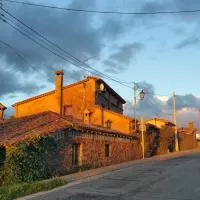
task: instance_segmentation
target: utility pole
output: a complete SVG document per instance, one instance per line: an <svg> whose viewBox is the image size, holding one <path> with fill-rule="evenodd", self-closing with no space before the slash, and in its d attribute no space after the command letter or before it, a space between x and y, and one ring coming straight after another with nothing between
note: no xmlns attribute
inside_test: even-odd
<svg viewBox="0 0 200 200"><path fill-rule="evenodd" d="M136 88L136 84L134 81L134 126L135 134L137 130L136 117L136 106L137 102L135 101L137 101L136 96L137 86Z"/></svg>
<svg viewBox="0 0 200 200"><path fill-rule="evenodd" d="M142 115L141 120L141 126L142 138L142 142L141 140L142 146L142 158L145 159L145 154L144 156L145 152L144 154L145 149L144 142L144 118Z"/></svg>
<svg viewBox="0 0 200 200"><path fill-rule="evenodd" d="M198 135L200 132L200 108L198 111Z"/></svg>
<svg viewBox="0 0 200 200"><path fill-rule="evenodd" d="M176 96L174 91L173 96L173 113L174 117L175 131L175 149L177 153L179 150L179 146L178 135L177 124L176 109Z"/></svg>

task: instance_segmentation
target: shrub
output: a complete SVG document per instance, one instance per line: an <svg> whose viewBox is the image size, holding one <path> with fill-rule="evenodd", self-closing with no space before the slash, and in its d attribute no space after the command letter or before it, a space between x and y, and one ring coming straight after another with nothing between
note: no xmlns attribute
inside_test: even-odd
<svg viewBox="0 0 200 200"><path fill-rule="evenodd" d="M38 137L31 140L6 149L6 159L4 164L5 170L5 183L8 184L20 182L29 182L33 181L40 180L54 176L56 173L55 166L50 163L56 159L58 155L58 146L54 138L50 137Z"/></svg>

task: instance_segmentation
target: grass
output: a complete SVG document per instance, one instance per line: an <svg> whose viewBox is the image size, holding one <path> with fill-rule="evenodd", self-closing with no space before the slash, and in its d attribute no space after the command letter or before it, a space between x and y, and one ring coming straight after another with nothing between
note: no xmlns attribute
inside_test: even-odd
<svg viewBox="0 0 200 200"><path fill-rule="evenodd" d="M60 178L56 178L46 181L44 181L28 183L24 183L0 187L0 199L3 200L11 200L28 195L39 192L50 190L57 187L67 184L67 183L64 179Z"/></svg>

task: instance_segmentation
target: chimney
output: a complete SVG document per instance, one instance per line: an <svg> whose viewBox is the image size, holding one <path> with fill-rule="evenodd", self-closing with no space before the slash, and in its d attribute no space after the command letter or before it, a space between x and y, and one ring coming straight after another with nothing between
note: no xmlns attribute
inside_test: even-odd
<svg viewBox="0 0 200 200"><path fill-rule="evenodd" d="M59 70L55 72L55 89L56 105L57 105L56 108L57 108L56 110L61 116L63 113L63 77L64 73L63 70Z"/></svg>
<svg viewBox="0 0 200 200"><path fill-rule="evenodd" d="M3 120L4 116L4 110L8 109L4 106L4 105L0 103L0 120Z"/></svg>

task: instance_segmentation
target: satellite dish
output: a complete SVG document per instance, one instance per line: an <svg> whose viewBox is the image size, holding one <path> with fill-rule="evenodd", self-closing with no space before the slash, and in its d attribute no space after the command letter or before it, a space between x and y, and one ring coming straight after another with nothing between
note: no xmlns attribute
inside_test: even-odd
<svg viewBox="0 0 200 200"><path fill-rule="evenodd" d="M105 87L103 83L101 83L100 86L100 91L103 92L105 91Z"/></svg>

